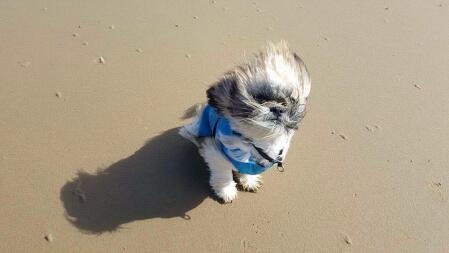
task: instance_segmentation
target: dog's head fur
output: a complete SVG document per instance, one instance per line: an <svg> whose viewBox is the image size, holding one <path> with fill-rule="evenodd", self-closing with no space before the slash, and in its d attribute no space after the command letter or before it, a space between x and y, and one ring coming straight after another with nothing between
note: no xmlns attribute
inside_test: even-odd
<svg viewBox="0 0 449 253"><path fill-rule="evenodd" d="M224 116L229 119L234 129L250 139L262 139L290 133L297 129L305 114L305 105L311 89L311 83L309 75L304 63L296 53L292 53L285 42L270 45L265 49L258 53L251 61L239 66L227 73L215 84L207 90L208 103L213 106Z"/></svg>

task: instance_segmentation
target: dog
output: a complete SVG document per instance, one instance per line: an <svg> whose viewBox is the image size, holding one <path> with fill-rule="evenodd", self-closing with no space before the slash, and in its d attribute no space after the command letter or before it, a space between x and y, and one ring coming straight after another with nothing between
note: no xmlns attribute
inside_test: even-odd
<svg viewBox="0 0 449 253"><path fill-rule="evenodd" d="M192 122L180 128L179 134L191 141L199 148L199 152L209 167L210 173L210 186L218 198L225 203L232 202L237 196L237 184L234 180L234 176L243 190L255 192L261 187L262 183L261 173L270 168L276 166L281 169L289 148L291 139L305 115L307 102L311 88L311 80L307 69L304 63L298 55L290 50L286 42L281 41L277 43L270 43L250 60L226 73L214 84L207 89L207 103L196 107L197 112Z"/></svg>

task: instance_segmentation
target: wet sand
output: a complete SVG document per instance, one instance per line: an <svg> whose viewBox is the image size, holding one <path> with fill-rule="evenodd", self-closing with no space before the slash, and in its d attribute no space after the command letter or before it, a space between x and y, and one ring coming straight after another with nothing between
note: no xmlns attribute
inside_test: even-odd
<svg viewBox="0 0 449 253"><path fill-rule="evenodd" d="M170 1L58 1L52 0L24 1L2 0L0 4L0 228L0 252L449 252L449 74L449 29L449 3L445 1L335 1ZM212 198L208 188L206 167L192 145L176 134L176 129L186 122L180 119L187 107L205 100L205 89L221 74L270 41L284 39L304 58L312 77L312 91L308 114L290 149L284 174L273 170L264 174L264 186L257 194L241 192L233 204L221 205Z"/></svg>

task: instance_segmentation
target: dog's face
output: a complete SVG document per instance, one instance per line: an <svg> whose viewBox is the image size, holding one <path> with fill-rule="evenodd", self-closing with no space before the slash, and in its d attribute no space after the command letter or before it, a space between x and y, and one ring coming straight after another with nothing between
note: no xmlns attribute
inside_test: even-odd
<svg viewBox="0 0 449 253"><path fill-rule="evenodd" d="M219 82L208 89L208 103L218 109L219 112L230 120L233 128L241 133L246 137L253 139L261 139L290 133L297 129L300 122L305 114L305 104L310 91L310 78L303 62L296 54L292 53L284 43L272 45L257 55L254 60L227 73Z"/></svg>

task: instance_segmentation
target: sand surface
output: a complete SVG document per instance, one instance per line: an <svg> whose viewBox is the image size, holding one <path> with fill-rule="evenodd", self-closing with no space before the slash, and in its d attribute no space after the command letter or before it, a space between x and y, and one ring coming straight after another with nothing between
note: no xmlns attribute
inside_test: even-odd
<svg viewBox="0 0 449 253"><path fill-rule="evenodd" d="M449 2L444 0L390 1L258 1L178 1L116 0L68 1L46 0L1 0L0 8L0 252L449 252ZM265 42L286 39L306 62L313 79L309 112L291 147L284 174L273 170L266 173L264 187L258 194L241 192L234 203L222 206L210 197L204 164L193 146L176 135L176 128L185 123L180 118L186 108L205 99L205 88L223 73L265 44Z"/></svg>

